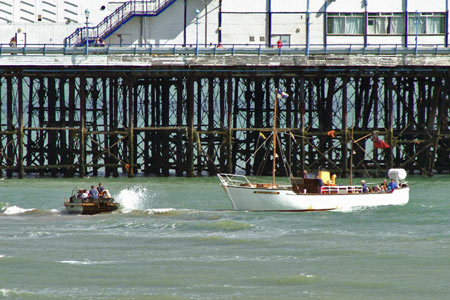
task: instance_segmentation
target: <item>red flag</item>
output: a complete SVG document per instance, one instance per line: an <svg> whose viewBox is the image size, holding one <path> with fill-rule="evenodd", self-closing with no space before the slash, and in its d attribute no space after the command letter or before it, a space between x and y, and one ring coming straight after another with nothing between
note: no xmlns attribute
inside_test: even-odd
<svg viewBox="0 0 450 300"><path fill-rule="evenodd" d="M374 137L373 139L374 147L378 149L386 149L390 148L390 145L381 140L377 137Z"/></svg>

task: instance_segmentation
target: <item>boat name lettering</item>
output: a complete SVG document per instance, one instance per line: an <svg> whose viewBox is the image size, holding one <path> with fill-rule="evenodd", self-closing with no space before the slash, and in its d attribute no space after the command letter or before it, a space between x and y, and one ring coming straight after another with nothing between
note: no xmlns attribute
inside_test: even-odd
<svg viewBox="0 0 450 300"><path fill-rule="evenodd" d="M276 195L280 194L280 192L276 192L262 191L254 191L255 194L272 194Z"/></svg>

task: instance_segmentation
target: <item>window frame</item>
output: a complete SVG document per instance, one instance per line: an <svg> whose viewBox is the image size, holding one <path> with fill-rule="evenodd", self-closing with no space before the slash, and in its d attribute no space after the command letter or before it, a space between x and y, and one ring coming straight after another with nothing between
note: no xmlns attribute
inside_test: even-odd
<svg viewBox="0 0 450 300"><path fill-rule="evenodd" d="M445 21L446 17L446 16L444 12L419 12L419 20L424 20L423 24L424 28L424 32L419 31L417 34L420 35L432 36L439 35L445 35L446 33L445 27L446 23ZM440 32L436 33L432 33L428 32L428 24L427 19L430 18L439 18L440 20L440 27L439 25ZM416 35L416 24L415 26L416 18L416 14L414 13L409 13L408 16L408 35ZM419 29L420 27L422 25L419 25Z"/></svg>
<svg viewBox="0 0 450 300"><path fill-rule="evenodd" d="M365 29L364 25L365 21L364 13L359 12L357 13L351 13L342 12L338 13L327 13L326 19L327 23L326 34L332 36L364 36L365 33L364 29ZM355 18L357 17L361 19L361 29L359 33L346 33L347 27L347 19L351 18ZM331 33L330 30L330 26L332 26L330 20L332 18L344 19L344 33Z"/></svg>
<svg viewBox="0 0 450 300"><path fill-rule="evenodd" d="M327 12L326 19L326 36L396 36L415 35L415 17L416 19L415 13L407 12L409 13L403 12ZM446 27L446 16L445 12L420 12L419 18L421 18L425 28L423 32L419 32L418 35L435 36L443 35L447 34ZM362 24L362 28L360 28L360 33L349 33L345 32L347 29L347 18L354 18L356 17L361 18ZM375 22L372 26L376 27L376 22L377 18L384 18L388 24L386 25L386 33L379 33L373 32L369 33L369 22L373 21ZM427 18L439 18L439 32L435 33L429 32ZM402 19L400 32L391 33L392 27L392 20L395 18L400 18ZM343 28L344 32L330 32L334 25L337 25ZM342 25L335 23L332 20L338 18L344 20ZM404 32L407 24L408 32Z"/></svg>
<svg viewBox="0 0 450 300"><path fill-rule="evenodd" d="M377 12L370 12L369 14L368 12L367 25L366 23L367 29L367 35L370 36L404 36L405 34L405 13L391 12L393 13ZM387 24L385 29L387 29L385 33L369 32L369 22L373 20L375 23L373 26L376 28L376 24L377 19L384 19ZM392 33L393 23L393 19L401 19L401 28L400 32L398 32Z"/></svg>

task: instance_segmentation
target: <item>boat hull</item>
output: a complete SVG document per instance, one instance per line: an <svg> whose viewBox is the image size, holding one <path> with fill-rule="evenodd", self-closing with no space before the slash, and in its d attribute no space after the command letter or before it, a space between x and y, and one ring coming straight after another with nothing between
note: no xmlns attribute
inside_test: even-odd
<svg viewBox="0 0 450 300"><path fill-rule="evenodd" d="M115 211L120 207L119 203L111 202L82 202L74 201L76 202L71 202L65 201L64 205L68 214L77 214L90 215L102 213Z"/></svg>
<svg viewBox="0 0 450 300"><path fill-rule="evenodd" d="M409 187L405 187L397 189L392 192L380 193L363 193L341 194L296 194L290 189L271 189L224 185L223 186L230 200L234 210L245 211L309 211L332 210L344 210L362 207L370 207L388 205L404 205L408 203L409 199Z"/></svg>

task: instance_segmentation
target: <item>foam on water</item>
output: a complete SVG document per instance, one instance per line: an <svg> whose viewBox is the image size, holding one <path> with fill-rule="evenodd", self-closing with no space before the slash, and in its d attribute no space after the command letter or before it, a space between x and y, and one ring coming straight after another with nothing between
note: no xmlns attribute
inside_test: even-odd
<svg viewBox="0 0 450 300"><path fill-rule="evenodd" d="M3 209L3 213L6 215L14 215L23 214L35 210L34 208L28 209L23 208L16 206L10 206L12 207L7 207Z"/></svg>
<svg viewBox="0 0 450 300"><path fill-rule="evenodd" d="M167 215L176 211L175 209L171 208L162 208L158 209L148 209L144 211L150 215Z"/></svg>
<svg viewBox="0 0 450 300"><path fill-rule="evenodd" d="M109 262L91 261L87 260L83 261L70 260L67 260L63 261L59 261L59 263L74 265L91 265L104 264L108 264L113 262Z"/></svg>

